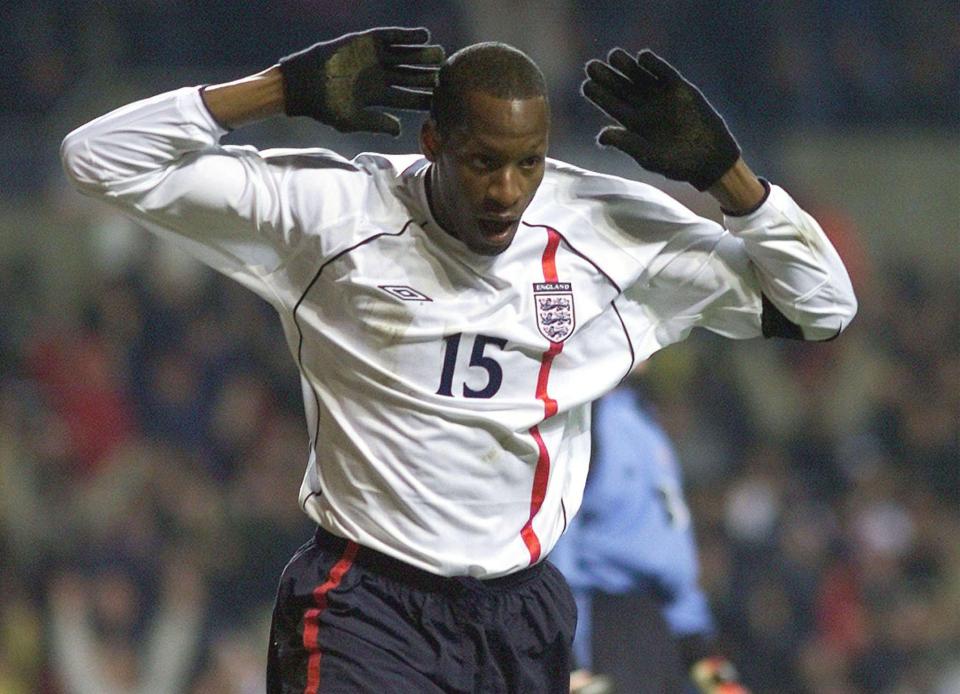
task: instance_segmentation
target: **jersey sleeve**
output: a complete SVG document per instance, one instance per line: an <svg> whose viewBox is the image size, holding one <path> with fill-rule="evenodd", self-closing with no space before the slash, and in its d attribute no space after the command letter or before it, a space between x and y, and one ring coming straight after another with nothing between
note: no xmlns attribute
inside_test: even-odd
<svg viewBox="0 0 960 694"><path fill-rule="evenodd" d="M315 231L357 209L358 179L351 163L328 151L309 151L313 155L261 152L252 147L219 146L219 139L227 132L208 114L197 88L183 88L124 106L70 132L61 145L61 158L67 175L82 193L110 202L160 236L167 238L207 265L241 282L271 302L278 298L272 277L277 270L306 247L323 256L330 242L316 236ZM309 187L323 191L322 204L302 191ZM312 230L309 239L303 229Z"/></svg>
<svg viewBox="0 0 960 694"><path fill-rule="evenodd" d="M693 327L702 327L731 338L784 336L810 340L831 339L847 326L855 314L857 304L847 271L821 227L780 187L768 184L768 196L756 210L743 217L726 216L724 226L696 215L665 195L647 194L641 203L628 198L616 203L624 209L613 218L622 228L625 250L636 262L636 271L618 303L629 327L638 332L642 358L662 347L685 338Z"/></svg>

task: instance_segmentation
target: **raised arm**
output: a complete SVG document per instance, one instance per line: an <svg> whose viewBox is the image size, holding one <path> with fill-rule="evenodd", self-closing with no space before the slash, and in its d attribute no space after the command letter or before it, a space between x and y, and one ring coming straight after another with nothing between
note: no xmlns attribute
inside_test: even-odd
<svg viewBox="0 0 960 694"><path fill-rule="evenodd" d="M718 199L725 211L741 213L754 207L764 198L765 188L742 159L740 148L721 117L696 87L685 79L675 68L650 50L641 51L636 58L620 48L609 52L608 61L592 60L586 64L587 79L582 86L584 95L598 107L621 124L603 128L598 137L599 144L614 146L631 156L643 167L671 179L689 183L701 191L708 191Z"/></svg>
<svg viewBox="0 0 960 694"><path fill-rule="evenodd" d="M719 114L699 90L663 59L647 49L634 56L619 48L611 51L606 61L592 60L586 64L587 79L582 86L583 95L617 122L600 130L598 143L619 148L645 168L674 180L683 181L717 198L725 215L724 225L736 239L699 239L700 251L690 254L696 244L690 239L676 239L672 251L689 262L674 262L660 276L674 305L680 306L675 289L679 287L689 290L701 283L725 298L716 305L726 307L728 313L754 314L753 307L760 307L762 334L818 341L834 337L849 324L856 311L856 301L846 268L819 225L780 188L758 178L742 159L740 148ZM711 303L691 289L689 299L702 326L738 336L750 335L742 329L729 330L722 320L711 325ZM743 284L736 294L723 293L722 287ZM737 262L744 255L749 263Z"/></svg>
<svg viewBox="0 0 960 694"><path fill-rule="evenodd" d="M211 114L220 124L231 129L274 115L308 116L344 132L364 131L400 134L399 119L376 109L383 107L410 110L428 110L439 64L445 59L441 46L429 44L430 34L426 28L385 27L347 35L327 42L321 42L284 58L278 64L261 73L232 82L203 88L203 99Z"/></svg>
<svg viewBox="0 0 960 694"><path fill-rule="evenodd" d="M179 89L123 106L74 130L62 141L61 158L68 177L81 192L109 203L210 266L242 282L264 296L269 295L266 279L302 246L304 228L314 232L351 209L362 188L353 166L331 152L312 150L295 157L243 146L221 146L218 141L229 130L273 115L307 116L345 132L361 130L398 134L399 120L381 108L426 109L444 50L430 43L427 29L380 28L320 43L287 57L263 72L224 84Z"/></svg>
<svg viewBox="0 0 960 694"><path fill-rule="evenodd" d="M278 64L264 71L230 82L208 86L201 89L201 93L204 104L216 122L226 129L235 129L285 112L284 85L283 75Z"/></svg>
<svg viewBox="0 0 960 694"><path fill-rule="evenodd" d="M389 27L370 30L319 43L286 57L265 71L230 82L201 88L204 114L197 114L194 105L180 104L192 123L163 122L163 95L121 108L69 133L61 149L64 166L71 179L80 187L89 190L118 176L135 176L157 166L165 166L183 154L212 145L222 133L213 133L214 137L199 137L198 128L209 130L210 118L225 131L275 115L308 116L344 132L364 131L400 134L400 120L380 109L428 110L436 74L445 54L440 46L429 44L430 36L427 29Z"/></svg>

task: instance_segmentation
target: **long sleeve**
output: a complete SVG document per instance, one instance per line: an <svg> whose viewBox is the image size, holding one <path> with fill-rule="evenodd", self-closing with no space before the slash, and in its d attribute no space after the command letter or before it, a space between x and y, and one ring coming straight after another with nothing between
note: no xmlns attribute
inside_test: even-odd
<svg viewBox="0 0 960 694"><path fill-rule="evenodd" d="M61 157L67 176L84 192L114 197L130 196L133 191L119 187L125 184L132 185L144 176L153 176L156 185L165 171L188 154L216 146L226 131L216 123L203 106L197 88L182 88L125 105L93 120L68 134L61 145Z"/></svg>
<svg viewBox="0 0 960 694"><path fill-rule="evenodd" d="M235 279L270 299L262 278L280 266L285 238L279 182L253 148L229 148L217 146L224 132L203 107L197 88L184 88L123 106L84 125L67 135L61 146L61 159L69 180L83 193L112 204L154 232L215 269Z"/></svg>
<svg viewBox="0 0 960 694"><path fill-rule="evenodd" d="M753 213L743 216L725 216L724 224L742 245L756 272L763 293L790 322L800 327L804 340L820 340L834 337L848 325L857 311L857 302L848 273L837 252L815 219L807 213L780 187L771 184L767 200Z"/></svg>
<svg viewBox="0 0 960 694"><path fill-rule="evenodd" d="M196 87L187 87L122 106L68 133L61 146L61 159L68 178L81 192L112 205L209 266L238 281L273 303L285 292L280 279L273 275L297 254L311 254L310 263L330 250L320 231L337 220L357 213L359 200L365 192L365 178L354 165L328 150L259 150L250 146L219 145L219 140L226 132L209 114Z"/></svg>
<svg viewBox="0 0 960 694"><path fill-rule="evenodd" d="M638 359L685 338L694 327L701 327L731 338L750 338L760 336L788 336L812 341L832 338L845 328L856 314L857 303L846 268L822 229L783 189L773 184L760 207L746 216L724 218L724 226L698 216L664 194L638 183L607 199L607 230L612 228L634 269L624 280L625 292L618 306L637 343Z"/></svg>

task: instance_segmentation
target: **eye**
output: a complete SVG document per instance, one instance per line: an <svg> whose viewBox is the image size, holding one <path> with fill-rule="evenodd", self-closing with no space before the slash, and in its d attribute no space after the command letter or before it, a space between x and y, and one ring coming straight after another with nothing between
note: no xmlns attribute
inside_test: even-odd
<svg viewBox="0 0 960 694"><path fill-rule="evenodd" d="M521 168L528 169L533 169L539 167L543 162L543 157L538 155L527 157L520 161Z"/></svg>
<svg viewBox="0 0 960 694"><path fill-rule="evenodd" d="M490 171L495 170L498 166L497 162L491 157L484 155L473 155L469 160L470 167L476 170L483 171Z"/></svg>

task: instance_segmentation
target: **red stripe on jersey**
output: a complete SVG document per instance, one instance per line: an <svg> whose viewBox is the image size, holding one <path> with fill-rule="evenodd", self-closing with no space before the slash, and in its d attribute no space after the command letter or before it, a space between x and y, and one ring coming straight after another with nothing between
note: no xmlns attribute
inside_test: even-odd
<svg viewBox="0 0 960 694"><path fill-rule="evenodd" d="M556 414L558 408L556 400L552 399L547 392L547 384L554 357L562 351L563 342L551 342L549 350L543 354L537 382L536 397L544 402L545 418L548 418Z"/></svg>
<svg viewBox="0 0 960 694"><path fill-rule="evenodd" d="M545 282L557 282L558 280L555 262L556 252L560 242L561 238L557 231L549 227L545 227L548 234L548 241L543 253L542 260L543 273Z"/></svg>
<svg viewBox="0 0 960 694"><path fill-rule="evenodd" d="M533 520L542 505L545 496L550 467L549 453L537 426L530 428L530 433L536 441L539 452L537 464L535 470L533 487L531 497L530 514L528 519L521 531L521 535L528 549L531 564L535 563L540 557L541 549L539 539L532 527Z"/></svg>
<svg viewBox="0 0 960 694"><path fill-rule="evenodd" d="M533 519L539 511L545 498L551 463L549 452L536 425L529 430L538 447L538 458L534 474L529 517L521 531L521 536L528 549L531 565L540 559L541 549L539 539L532 527ZM536 397L544 403L544 419L554 416L558 410L558 404L548 393L549 376L554 359L562 350L563 342L551 342L549 347L542 357L536 388ZM559 282L555 261L556 254L561 238L558 232L551 228L545 227L548 236L542 259L542 269L545 282Z"/></svg>
<svg viewBox="0 0 960 694"><path fill-rule="evenodd" d="M529 552L531 565L539 559L541 551L541 546L538 538L532 528L532 520L528 520L521 531L521 536L525 543Z"/></svg>
<svg viewBox="0 0 960 694"><path fill-rule="evenodd" d="M314 589L313 594L315 607L308 609L304 615L303 644L308 654L306 687L305 694L317 694L320 682L320 669L321 653L318 646L319 626L319 618L327 605L327 594L339 585L343 577L352 565L359 547L355 542L349 540L342 556L331 569L325 582Z"/></svg>

